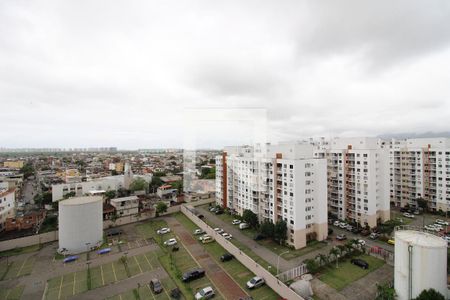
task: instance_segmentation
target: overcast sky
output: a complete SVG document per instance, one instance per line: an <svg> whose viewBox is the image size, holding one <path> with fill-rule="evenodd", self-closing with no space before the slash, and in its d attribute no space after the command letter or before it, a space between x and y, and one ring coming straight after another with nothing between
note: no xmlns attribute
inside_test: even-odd
<svg viewBox="0 0 450 300"><path fill-rule="evenodd" d="M258 130L267 131L267 139L273 142L316 136L372 136L388 133L438 131L450 131L450 1L390 1L260 1L151 1L36 1L0 0L0 94L1 114L0 147L45 147L116 146L123 149L171 147L181 147L187 131L200 128L195 139L200 147L218 147L246 142L254 131L253 109L266 111L267 125ZM220 115L222 111L228 116L215 121L207 115ZM234 118L226 109L235 109L243 119ZM186 118L186 111L197 110L199 116Z"/></svg>

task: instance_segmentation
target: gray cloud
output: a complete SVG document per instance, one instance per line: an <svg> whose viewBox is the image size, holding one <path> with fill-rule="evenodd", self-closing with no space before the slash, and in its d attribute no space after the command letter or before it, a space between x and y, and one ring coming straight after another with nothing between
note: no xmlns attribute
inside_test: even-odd
<svg viewBox="0 0 450 300"><path fill-rule="evenodd" d="M182 146L185 108L245 108L254 107L267 109L270 140L298 139L310 136L355 135L373 135L404 132L447 131L450 114L450 46L450 4L446 1L319 1L244 1L209 2L197 1L178 3L139 1L131 3L106 1L48 2L38 3L19 1L0 2L0 100L4 130L0 131L1 146L20 147L116 145L125 148ZM244 142L247 128L236 134L237 128L222 122L208 123L199 140L202 146L218 147L232 143L234 134L236 143Z"/></svg>

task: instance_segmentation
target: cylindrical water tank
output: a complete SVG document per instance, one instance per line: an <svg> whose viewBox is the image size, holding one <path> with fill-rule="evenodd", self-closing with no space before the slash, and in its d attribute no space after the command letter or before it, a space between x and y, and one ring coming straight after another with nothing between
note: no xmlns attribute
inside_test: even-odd
<svg viewBox="0 0 450 300"><path fill-rule="evenodd" d="M66 249L66 254L73 254L85 252L90 248L101 244L103 240L103 219L102 214L103 210L102 205L102 196L88 196L86 197L76 197L65 200L59 201L59 251Z"/></svg>
<svg viewBox="0 0 450 300"><path fill-rule="evenodd" d="M440 292L445 297L447 297L447 242L441 238L432 234L424 232L411 230L403 230L395 232L395 264L394 285L399 300L405 300L415 298L424 290L432 288Z"/></svg>

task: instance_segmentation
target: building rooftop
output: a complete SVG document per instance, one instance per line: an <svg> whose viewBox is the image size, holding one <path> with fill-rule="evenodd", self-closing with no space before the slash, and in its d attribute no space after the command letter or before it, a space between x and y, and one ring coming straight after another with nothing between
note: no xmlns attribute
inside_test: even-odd
<svg viewBox="0 0 450 300"><path fill-rule="evenodd" d="M443 247L447 248L447 242L441 238L433 234L425 232L413 230L400 230L395 233L396 239L400 239L403 241L419 246L429 248Z"/></svg>
<svg viewBox="0 0 450 300"><path fill-rule="evenodd" d="M96 202L100 202L104 199L100 196L85 196L81 197L75 197L64 200L59 201L60 203L60 205L80 205L92 203Z"/></svg>

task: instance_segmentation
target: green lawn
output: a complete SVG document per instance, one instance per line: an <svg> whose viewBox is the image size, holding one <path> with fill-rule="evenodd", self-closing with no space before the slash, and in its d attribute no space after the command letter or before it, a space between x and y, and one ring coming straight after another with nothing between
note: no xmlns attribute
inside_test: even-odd
<svg viewBox="0 0 450 300"><path fill-rule="evenodd" d="M307 244L307 246L301 249L296 250L283 245L279 245L279 244L270 239L261 240L256 242L270 250L277 255L289 251L289 253L283 254L283 258L287 260L293 259L307 254L311 252L315 251L327 246L326 242L313 241ZM243 234L252 239L258 234L257 230L250 228L240 231ZM226 223L229 224L237 217L227 214L215 215ZM212 227L218 227L217 225L212 223L207 217L206 223ZM208 209L207 205L202 208Z"/></svg>
<svg viewBox="0 0 450 300"><path fill-rule="evenodd" d="M167 223L163 220L155 219L136 226L139 234L144 238L152 238L160 245L161 249L155 252L154 254L158 259L161 264L168 273L176 286L177 285L186 299L193 299L194 292L201 288L208 286L211 286L217 290L211 281L206 276L200 279L195 280L189 283L183 283L181 280L181 276L184 272L199 266L181 243L178 243L179 251L172 252L162 243L170 238L174 238L176 236L171 232L162 236L156 234L156 230L162 227L168 227ZM216 295L215 299L221 299L220 295Z"/></svg>
<svg viewBox="0 0 450 300"><path fill-rule="evenodd" d="M22 260L13 261L9 260L7 265L5 260L0 261L0 280L6 280L15 278L27 275L31 273L33 269L36 257L32 256Z"/></svg>
<svg viewBox="0 0 450 300"><path fill-rule="evenodd" d="M1 289L0 292L0 300L17 300L21 299L22 294L25 287L23 286L17 286L11 289Z"/></svg>
<svg viewBox="0 0 450 300"><path fill-rule="evenodd" d="M225 249L217 243L203 244L202 245L207 251L228 274L233 277L235 281L255 299L279 299L278 295L271 289L267 286L262 287L251 291L247 290L246 286L246 282L255 275L243 265L236 259L229 261L224 263L220 262L220 256L227 252ZM183 214L181 213L177 213L172 215L187 229L192 233L198 227Z"/></svg>
<svg viewBox="0 0 450 300"><path fill-rule="evenodd" d="M0 257L10 256L14 256L27 253L35 252L40 250L41 248L41 246L37 244L38 245L27 246L29 247L17 248L0 252Z"/></svg>
<svg viewBox="0 0 450 300"><path fill-rule="evenodd" d="M126 264L120 260L89 268L89 274L87 269L77 272L67 274L49 279L47 283L47 291L44 299L63 299L74 295L83 293L90 289L94 289L126 279L152 270L160 266L156 257L151 251L147 253L127 257Z"/></svg>
<svg viewBox="0 0 450 300"><path fill-rule="evenodd" d="M169 278L165 278L161 280L163 288L163 292L159 294L154 294L150 289L149 285L140 286L136 288L114 296L107 299L110 300L118 300L122 299L122 300L126 299L135 300L154 299L159 300L171 300L170 293L171 290L176 287L175 283ZM185 299L182 296L181 299Z"/></svg>
<svg viewBox="0 0 450 300"><path fill-rule="evenodd" d="M345 261L339 262L339 266L336 270L336 264L332 262L329 266L322 270L322 273L319 277L320 280L339 291L346 287L348 285L380 267L384 264L384 261L368 255L363 255L357 258L363 259L369 264L369 268L366 270L354 265L350 263L350 259L346 259Z"/></svg>

